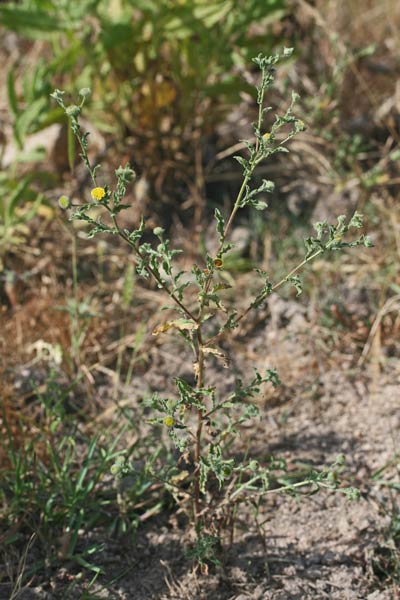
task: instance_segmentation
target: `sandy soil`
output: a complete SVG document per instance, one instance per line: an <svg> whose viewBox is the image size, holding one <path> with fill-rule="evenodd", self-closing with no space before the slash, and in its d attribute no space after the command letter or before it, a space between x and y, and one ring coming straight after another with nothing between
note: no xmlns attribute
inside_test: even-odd
<svg viewBox="0 0 400 600"><path fill-rule="evenodd" d="M315 324L311 323L306 309L293 300L271 300L267 323L247 333L247 344L239 337L235 340L234 369L246 378L257 356L257 367L278 366L284 386L276 392L266 389L258 401L262 417L243 430L243 445L250 441L253 456L262 456L268 453L283 457L291 464L307 463L317 466L332 463L340 452L346 455L346 464L342 485L354 485L361 490L361 500L350 502L340 493L323 492L299 499L272 494L265 499L257 516L258 528L249 508L243 507L238 516L233 546L225 548L222 568L211 568L207 576L193 572L191 560L187 558L187 541L173 511L149 520L139 530L136 538L109 539L102 531L93 531L91 541L104 542L104 550L93 557L94 562L103 567L104 573L91 587L79 580L79 575L66 565L56 573L51 570L47 584L27 588L18 595L18 599L95 598L181 600L240 600L333 599L386 600L399 598L399 588L382 571L392 568L389 532L391 503L398 506L398 499L372 475L391 462L399 445L399 414L400 364L398 359L389 359L378 373L367 360L363 369L357 369L348 351L334 350L323 352L316 342L323 339ZM153 349L158 368L133 378L131 391L133 402L146 390L165 384L174 348L169 341ZM212 367L210 376L228 388L233 377L221 378L220 367ZM381 474L380 480L396 480L396 469L389 467ZM189 358L181 360L180 371L183 376L189 368ZM7 598L7 588L3 583L0 598Z"/></svg>

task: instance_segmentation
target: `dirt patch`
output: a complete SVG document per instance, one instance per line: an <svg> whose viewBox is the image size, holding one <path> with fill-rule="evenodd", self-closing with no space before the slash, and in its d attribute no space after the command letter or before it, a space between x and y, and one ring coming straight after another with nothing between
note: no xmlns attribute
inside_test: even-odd
<svg viewBox="0 0 400 600"><path fill-rule="evenodd" d="M335 356L336 368L328 368L312 344L313 331L304 308L292 311L291 301L279 300L279 308L271 306L268 326L258 327L245 350L239 339L235 351L235 368L243 378L250 374L255 354L259 356L259 367L279 365L284 386L278 393L267 390L258 400L262 417L243 430L242 443L249 445L252 455L262 457L271 454L285 458L290 464L319 466L332 463L340 452L346 454L346 467L342 485L359 487L361 499L350 503L343 494L325 492L300 499L272 494L266 497L255 519L250 507L243 507L238 516L233 545L224 549L221 568L211 567L207 576L196 573L188 553L188 542L173 510L146 522L134 537L110 539L102 530L93 531L86 543L103 543L103 549L92 556L93 563L102 567L104 572L91 587L82 581L75 565L65 565L58 572L50 571L47 585L30 585L17 598L82 598L91 591L98 598L179 600L242 600L246 598L272 600L319 598L373 600L396 598L399 590L389 579L379 578L377 568L383 548L387 550L386 531L390 523L390 497L387 489L372 477L392 461L399 443L398 393L400 381L400 361L391 361L378 379L372 381L367 372L356 372L347 355ZM133 379L130 394L133 403L153 388L168 390L168 374L174 349L167 343L154 351L158 361L155 375L149 371ZM184 376L189 369L190 359L187 355L180 363L180 375ZM211 369L210 377L221 383L221 369L216 366ZM297 367L289 373L290 356ZM232 382L228 377L222 384L227 390Z"/></svg>

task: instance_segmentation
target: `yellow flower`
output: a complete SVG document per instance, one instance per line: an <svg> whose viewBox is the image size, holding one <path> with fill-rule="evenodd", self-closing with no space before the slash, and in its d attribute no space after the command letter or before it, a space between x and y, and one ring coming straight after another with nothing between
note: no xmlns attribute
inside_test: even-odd
<svg viewBox="0 0 400 600"><path fill-rule="evenodd" d="M168 416L164 418L164 424L169 428L173 427L175 423L175 422L173 418L174 417Z"/></svg>
<svg viewBox="0 0 400 600"><path fill-rule="evenodd" d="M97 201L101 201L105 196L106 193L104 188L102 187L97 187L91 190L91 195L93 199Z"/></svg>
<svg viewBox="0 0 400 600"><path fill-rule="evenodd" d="M268 133L264 133L262 137L263 137L264 140L268 141L270 139L271 135L271 134L267 132Z"/></svg>

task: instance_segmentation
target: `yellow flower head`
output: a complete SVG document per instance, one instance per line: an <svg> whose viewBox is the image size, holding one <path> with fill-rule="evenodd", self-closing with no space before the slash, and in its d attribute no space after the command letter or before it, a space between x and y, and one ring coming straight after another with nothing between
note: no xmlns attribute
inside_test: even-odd
<svg viewBox="0 0 400 600"><path fill-rule="evenodd" d="M104 188L102 187L97 187L91 190L91 195L93 199L97 201L101 201L105 196L106 193Z"/></svg>
<svg viewBox="0 0 400 600"><path fill-rule="evenodd" d="M175 423L175 422L173 418L174 417L168 416L164 418L164 424L169 428L173 427Z"/></svg>

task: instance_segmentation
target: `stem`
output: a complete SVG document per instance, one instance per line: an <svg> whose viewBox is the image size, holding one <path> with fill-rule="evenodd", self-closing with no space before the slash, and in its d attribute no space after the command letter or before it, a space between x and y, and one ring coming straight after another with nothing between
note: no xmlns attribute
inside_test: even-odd
<svg viewBox="0 0 400 600"><path fill-rule="evenodd" d="M275 291L285 283L287 282L289 278L293 276L296 273L304 266L309 262L321 254L328 246L320 249L313 254L306 258L302 261L283 278L271 288L271 292Z"/></svg>
<svg viewBox="0 0 400 600"><path fill-rule="evenodd" d="M87 154L87 150L83 142L83 137L80 132L80 128L78 120L76 120L76 124L77 128L76 133L74 132L78 140L79 144L81 148L81 156L88 170L95 187L97 184L95 173L95 170L91 167L89 159Z"/></svg>
<svg viewBox="0 0 400 600"><path fill-rule="evenodd" d="M200 523L199 519L200 509L200 467L201 447L202 433L204 417L201 409L197 409L197 427L195 436L194 451L194 461L195 465L194 480L194 501L193 505L194 523L198 534L200 533L199 528ZM201 328L199 327L197 331L198 353L198 375L196 388L201 389L204 384L204 354Z"/></svg>
<svg viewBox="0 0 400 600"><path fill-rule="evenodd" d="M150 265L146 264L145 267L146 271L151 275L170 297L190 319L196 323L199 321L188 308L186 308L176 295L170 290L166 284L158 275ZM119 235L122 239L128 243L138 257L138 258L142 259L142 257L137 246L131 242L129 238L120 227L115 216L111 214L113 223Z"/></svg>
<svg viewBox="0 0 400 600"><path fill-rule="evenodd" d="M258 492L251 490L253 493L246 498L249 499L256 498L258 497L276 493L280 493L294 489L309 486L313 484L330 489L334 489L321 482L318 482L312 479L308 479L291 484L288 484L275 489L262 490ZM260 475L257 475L240 485L234 492L227 497L217 506L215 510L220 509L227 505L231 504L234 499L244 491L249 490L249 486L250 486L260 480Z"/></svg>
<svg viewBox="0 0 400 600"><path fill-rule="evenodd" d="M287 282L289 278L295 274L310 261L314 259L325 250L321 248L313 254L306 258L302 261L294 268L283 278L278 282L272 286L269 296L273 292L280 288L283 284ZM249 307L235 319L234 324L238 324L251 310L253 307L252 303Z"/></svg>
<svg viewBox="0 0 400 600"><path fill-rule="evenodd" d="M225 227L220 245L217 252L217 256L220 254L234 219L240 207L240 203L246 188L246 186L251 179L258 164L267 157L259 152L259 139L257 136L255 146L255 154L252 161L250 164L250 168L245 176L235 202L231 213ZM262 111L260 105L259 112L259 117L257 126L259 131L262 124ZM293 132L278 144L282 146L293 137Z"/></svg>
<svg viewBox="0 0 400 600"><path fill-rule="evenodd" d="M252 175L255 167L255 163L254 166L244 178L243 182L238 194L233 208L227 223L224 230L223 237L220 244L217 254L218 256L221 251L236 214L240 207L240 202L243 196L246 186Z"/></svg>
<svg viewBox="0 0 400 600"><path fill-rule="evenodd" d="M236 214L240 206L239 206L247 184L251 178L256 167L263 157L259 155L259 137L256 138L254 161L250 163L250 168L245 176L230 216L224 230L223 239L221 242L218 254L221 250ZM262 75L263 80L261 87L261 95L258 101L258 110L257 131L259 132L261 128L263 119L263 107L266 88L263 84L265 76L265 71Z"/></svg>
<svg viewBox="0 0 400 600"><path fill-rule="evenodd" d="M274 493L281 493L290 490L312 485L318 483L314 480L310 479L309 480L305 480L291 484L285 485L278 488L271 489L253 493L250 497L255 498L261 496L268 495ZM239 487L223 504L230 504L235 497L237 496L250 485L260 479L259 475L255 477L246 482Z"/></svg>
<svg viewBox="0 0 400 600"><path fill-rule="evenodd" d="M321 254L327 249L329 249L330 245L329 242L325 247L320 249L308 257L304 259L295 267L284 277L279 281L275 284L272 287L269 295L276 291L278 289L303 267L309 262L314 259ZM251 311L253 307L253 302L233 321L233 326L238 325L243 318ZM225 332L223 331L217 334L208 340L204 343L204 347L208 347L220 338Z"/></svg>

